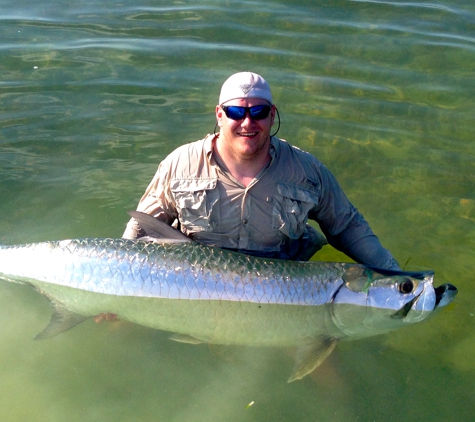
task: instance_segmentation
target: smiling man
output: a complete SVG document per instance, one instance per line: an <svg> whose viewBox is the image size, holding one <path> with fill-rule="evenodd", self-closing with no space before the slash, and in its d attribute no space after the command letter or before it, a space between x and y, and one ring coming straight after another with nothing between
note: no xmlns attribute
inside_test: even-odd
<svg viewBox="0 0 475 422"><path fill-rule="evenodd" d="M228 164L228 171L246 187L270 160L270 130L273 124L275 115L275 107L261 99L245 99L237 98L216 107L217 121L220 127L220 136L216 138L214 151L221 161Z"/></svg>
<svg viewBox="0 0 475 422"><path fill-rule="evenodd" d="M179 147L161 162L157 172L139 203L137 209L178 228L185 234L196 241L253 255L296 260L307 260L328 241L333 246L358 262L375 267L399 270L396 260L381 244L363 217L349 201L331 173L318 159L270 133L276 117L276 110L268 83L260 76L251 72L242 72L233 75L223 83L216 111L216 118L220 133L209 135L201 140ZM131 218L122 237L134 239L144 234L135 220ZM318 223L325 237L307 223L309 219Z"/></svg>

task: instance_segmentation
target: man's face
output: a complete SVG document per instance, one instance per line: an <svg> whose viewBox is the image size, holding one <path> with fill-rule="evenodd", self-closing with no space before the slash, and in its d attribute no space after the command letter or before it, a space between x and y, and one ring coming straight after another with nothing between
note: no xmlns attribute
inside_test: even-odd
<svg viewBox="0 0 475 422"><path fill-rule="evenodd" d="M242 120L234 120L226 116L224 111L220 106L216 106L216 113L217 120L220 127L220 135L219 140L220 146L226 149L227 154L231 154L240 160L251 160L268 153L270 141L270 131L274 122L275 114L275 108L273 105L269 114L265 119L257 120L251 118L248 111ZM246 99L233 99L222 105L227 106L232 106L251 107L261 105L269 105L268 101L261 99Z"/></svg>

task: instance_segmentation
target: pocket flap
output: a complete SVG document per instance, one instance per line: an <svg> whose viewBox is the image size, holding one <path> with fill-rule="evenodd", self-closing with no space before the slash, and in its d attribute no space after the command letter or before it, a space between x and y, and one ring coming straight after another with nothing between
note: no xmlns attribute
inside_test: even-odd
<svg viewBox="0 0 475 422"><path fill-rule="evenodd" d="M314 204L318 204L319 199L317 194L299 186L285 183L280 182L282 183L278 183L277 187L279 194L283 196L297 201L309 203Z"/></svg>
<svg viewBox="0 0 475 422"><path fill-rule="evenodd" d="M207 179L172 179L170 183L170 188L172 192L194 192L207 190L211 190L216 188L217 182L217 178L209 178Z"/></svg>

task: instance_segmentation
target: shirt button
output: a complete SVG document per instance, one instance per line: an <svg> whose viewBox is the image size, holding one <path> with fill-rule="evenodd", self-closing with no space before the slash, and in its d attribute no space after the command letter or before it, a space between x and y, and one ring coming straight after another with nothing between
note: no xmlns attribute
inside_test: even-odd
<svg viewBox="0 0 475 422"><path fill-rule="evenodd" d="M244 218L243 223L245 226L248 222L248 220L246 219L245 220Z"/></svg>

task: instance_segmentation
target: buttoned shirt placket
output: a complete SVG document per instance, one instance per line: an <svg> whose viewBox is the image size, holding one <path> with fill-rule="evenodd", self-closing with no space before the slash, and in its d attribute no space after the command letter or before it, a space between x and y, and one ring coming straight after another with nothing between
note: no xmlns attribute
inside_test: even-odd
<svg viewBox="0 0 475 422"><path fill-rule="evenodd" d="M251 209L250 198L250 191L265 175L268 171L272 164L273 160L272 153L271 156L271 160L256 176L250 183L247 187L243 186L244 192L241 204L241 228L239 236L239 249L246 250L244 249L249 249L251 241L250 238L249 224L248 223L250 218L253 218L250 214Z"/></svg>

